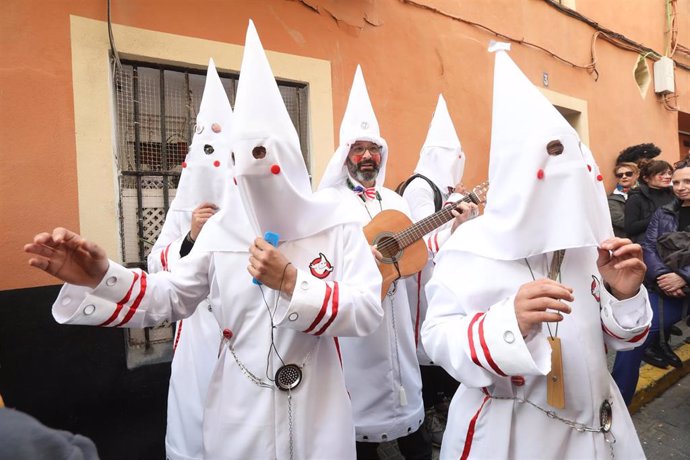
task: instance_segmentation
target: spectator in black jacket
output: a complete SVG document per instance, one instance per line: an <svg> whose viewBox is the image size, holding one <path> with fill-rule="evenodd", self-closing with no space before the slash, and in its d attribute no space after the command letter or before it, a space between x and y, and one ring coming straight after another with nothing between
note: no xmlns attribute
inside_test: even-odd
<svg viewBox="0 0 690 460"><path fill-rule="evenodd" d="M618 352L612 373L627 404L629 404L633 396L639 375L639 367L642 359L659 367L666 367L670 364L676 367L682 367L682 361L670 348L665 339L672 325L681 319L683 304L689 300L690 292L690 264L671 268L659 251L657 243L660 237L679 231L690 232L690 158L678 163L672 177L672 189L675 197L671 202L659 208L652 217L642 244L645 264L647 265L646 284L648 288L650 301L654 314L649 335L642 346L630 351Z"/></svg>
<svg viewBox="0 0 690 460"><path fill-rule="evenodd" d="M612 221L615 236L623 238L627 237L624 230L625 214L625 204L628 197L628 193L637 186L637 182L639 175L639 169L636 163L628 162L624 162L616 165L614 169L614 173L617 179L617 184L612 193L608 195L608 203Z"/></svg>
<svg viewBox="0 0 690 460"><path fill-rule="evenodd" d="M624 229L628 236L633 242L641 244L644 239L646 230L652 215L657 209L673 200L673 193L670 186L671 182L672 168L670 164L663 160L641 160L639 164L640 168L640 183L637 188L630 191L625 206L625 222Z"/></svg>

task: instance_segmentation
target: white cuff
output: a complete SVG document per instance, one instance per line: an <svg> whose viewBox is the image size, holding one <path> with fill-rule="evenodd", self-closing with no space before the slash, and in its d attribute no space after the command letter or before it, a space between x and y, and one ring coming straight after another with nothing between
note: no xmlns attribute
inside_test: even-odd
<svg viewBox="0 0 690 460"><path fill-rule="evenodd" d="M523 339L517 322L514 305L514 295L503 301L493 305L486 314L485 324L483 326L486 345L496 366L506 375L546 375L550 370L551 363L550 359L551 349L544 335L539 332L533 335L528 336L528 342Z"/></svg>
<svg viewBox="0 0 690 460"><path fill-rule="evenodd" d="M644 286L640 286L640 290L634 297L623 300L618 300L605 289L601 289L601 320L607 330L616 337L624 339L628 339L641 333L651 325L652 313L649 302L647 290Z"/></svg>
<svg viewBox="0 0 690 460"><path fill-rule="evenodd" d="M294 291L291 300L287 303L284 296L281 297L275 316L276 325L282 326L311 333L317 333L331 316L332 310L331 304L333 297L333 287L326 283L317 279L298 268Z"/></svg>

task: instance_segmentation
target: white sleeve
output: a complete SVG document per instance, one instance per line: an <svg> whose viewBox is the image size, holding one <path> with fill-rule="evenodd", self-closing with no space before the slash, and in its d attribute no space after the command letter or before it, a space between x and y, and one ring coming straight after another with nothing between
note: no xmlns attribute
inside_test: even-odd
<svg viewBox="0 0 690 460"><path fill-rule="evenodd" d="M313 335L342 336L363 336L372 333L380 325L383 315L380 298L381 284L381 276L360 226L353 225L344 229L344 246L342 252L344 256L344 263L340 266L338 279L334 281L319 280L299 268L294 291L289 302L280 302L276 315L278 326L299 330Z"/></svg>
<svg viewBox="0 0 690 460"><path fill-rule="evenodd" d="M514 305L514 296L509 296L491 305L477 305L473 300L466 297L462 284L473 282L471 277L473 261L462 259L468 255L455 251L440 254L432 277L426 288L429 307L422 329L422 339L425 350L431 359L445 368L452 376L470 387L481 388L492 384L495 378L516 375L546 375L550 370L550 348L544 334L538 333L523 339L515 316Z"/></svg>
<svg viewBox="0 0 690 460"><path fill-rule="evenodd" d="M190 229L191 213L187 212L183 212L169 211L160 234L147 258L149 273L155 273L159 271L168 271L180 258L180 248L185 237Z"/></svg>
<svg viewBox="0 0 690 460"><path fill-rule="evenodd" d="M433 191L428 184L422 179L416 179L409 183L407 187L403 193L403 197L409 206L411 219L415 223L428 216L436 212L435 208Z"/></svg>
<svg viewBox="0 0 690 460"><path fill-rule="evenodd" d="M138 328L156 326L166 319L174 321L190 316L195 310L200 301L208 295L209 289L208 283L211 253L199 252L184 258L180 263L174 274L170 272L162 272L150 275L139 269L131 270L111 261L107 272L97 287L93 289L65 284L53 305L52 312L56 321L62 324L77 324L110 327L121 327Z"/></svg>
<svg viewBox="0 0 690 460"><path fill-rule="evenodd" d="M632 349L644 343L650 328L652 317L652 312L646 288L642 285L636 296L622 301L617 299L605 289L601 289L601 308L600 312L602 325L607 346L614 350L627 350Z"/></svg>

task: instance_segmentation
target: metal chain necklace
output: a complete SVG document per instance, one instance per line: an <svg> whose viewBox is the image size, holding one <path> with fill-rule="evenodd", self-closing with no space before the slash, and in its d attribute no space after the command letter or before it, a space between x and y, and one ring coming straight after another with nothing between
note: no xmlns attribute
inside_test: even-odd
<svg viewBox="0 0 690 460"><path fill-rule="evenodd" d="M316 337L314 345L305 357L304 361L300 364L286 364L277 349L274 338L274 331L276 327L274 323L274 317L279 301L286 269L290 263L284 267L279 289L275 291L276 299L272 310L266 299L262 286L258 285L270 319L270 344L266 360L265 376L269 383L258 377L249 370L239 358L234 349L232 341L233 335L223 336L220 344L219 355L222 348L226 343L231 354L241 372L254 384L261 388L273 390L277 388L283 391L287 392L289 441L289 451L290 459L294 460L294 434L292 391L297 388L302 381L302 374L312 355L320 343L320 337ZM275 377L271 378L269 373L271 357L274 353L281 365L275 373Z"/></svg>
<svg viewBox="0 0 690 460"><path fill-rule="evenodd" d="M614 459L614 446L616 439L611 431L612 421L612 410L611 403L606 400L601 404L599 417L600 421L599 427L591 426L559 416L555 411L543 408L526 398L488 395L489 398L499 400L511 400L523 404L527 404L537 409L542 412L548 417L561 422L578 432L603 433L605 442L609 445L611 458Z"/></svg>

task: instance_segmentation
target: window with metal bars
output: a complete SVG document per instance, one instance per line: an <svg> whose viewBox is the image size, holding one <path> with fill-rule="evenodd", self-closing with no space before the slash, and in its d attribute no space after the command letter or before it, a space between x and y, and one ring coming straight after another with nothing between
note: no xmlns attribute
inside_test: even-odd
<svg viewBox="0 0 690 460"><path fill-rule="evenodd" d="M118 173L120 200L119 206L122 259L126 266L146 269L146 259L161 230L170 202L174 198L181 171L181 167L191 143L205 82L205 70L187 68L133 61L122 61L122 66L113 68L113 83L116 124L116 141L115 154ZM168 360L171 355L172 329L168 324L155 328L128 331L128 367ZM307 136L307 84L279 81L279 89L298 132L307 169L310 170ZM224 87L233 106L238 80L238 74L219 72Z"/></svg>

